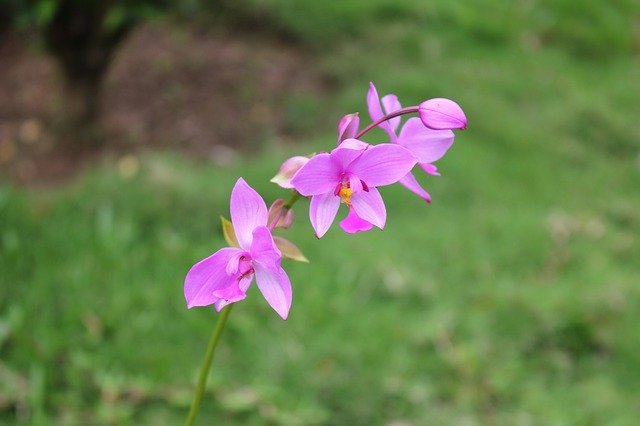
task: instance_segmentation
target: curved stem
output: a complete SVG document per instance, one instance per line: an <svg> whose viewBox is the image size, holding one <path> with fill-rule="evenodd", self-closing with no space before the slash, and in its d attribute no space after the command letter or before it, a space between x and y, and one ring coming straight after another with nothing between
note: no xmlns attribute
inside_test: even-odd
<svg viewBox="0 0 640 426"><path fill-rule="evenodd" d="M203 364L200 371L196 388L188 416L185 422L185 426L192 426L195 421L205 389L209 370L212 363L214 353L228 317L234 305L233 303L223 308L210 339Z"/></svg>
<svg viewBox="0 0 640 426"><path fill-rule="evenodd" d="M400 109L386 115L375 121L370 124L357 134L354 138L358 139L371 130L380 124L386 121L391 119L405 114L414 113L418 112L419 108L418 106L411 106L413 107L408 107Z"/></svg>
<svg viewBox="0 0 640 426"><path fill-rule="evenodd" d="M300 192L299 194L296 190L293 190L292 194L288 201L284 204L283 209L289 210L293 206L300 196Z"/></svg>

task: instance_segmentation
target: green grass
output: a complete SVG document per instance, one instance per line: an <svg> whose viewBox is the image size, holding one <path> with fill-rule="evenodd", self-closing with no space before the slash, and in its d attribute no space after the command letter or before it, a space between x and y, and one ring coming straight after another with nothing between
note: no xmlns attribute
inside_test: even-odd
<svg viewBox="0 0 640 426"><path fill-rule="evenodd" d="M255 289L233 311L219 347L200 418L202 424L364 425L407 424L636 424L640 411L640 336L637 331L640 314L640 149L638 57L631 54L627 23L634 11L631 2L619 2L617 9L591 0L593 31L585 34L571 28L590 23L579 13L562 13L561 3L545 2L555 20L539 5L532 14L510 7L490 15L478 5L439 2L426 9L418 2L349 1L326 11L318 1L302 23L291 23L285 3L276 3L274 14L312 40L324 25L333 50L318 53L318 66L337 76L343 87L332 100L298 99L299 103L337 121L343 113L358 111L366 118L364 101L368 80L375 81L381 94L394 91L406 105L437 95L457 99L468 114L469 126L439 165L443 177L422 179L435 200L428 206L399 187L382 188L389 215L386 230L348 236L334 228L320 241L313 238L304 201L296 205L297 223L287 236L303 249L311 264L286 263L295 290L290 320L282 322ZM269 201L285 194L268 181L284 158L333 146L335 128L315 128L302 145L287 150L271 144L237 163L223 167L191 162L169 152L143 156L139 175L127 179L108 161L69 186L47 191L0 186L0 423L51 424L179 424L186 414L191 391L216 315L209 309L186 310L182 294L183 277L191 264L224 245L217 217L228 214L228 196L234 181L241 175ZM572 37L539 38L535 19L555 23L556 33Z"/></svg>

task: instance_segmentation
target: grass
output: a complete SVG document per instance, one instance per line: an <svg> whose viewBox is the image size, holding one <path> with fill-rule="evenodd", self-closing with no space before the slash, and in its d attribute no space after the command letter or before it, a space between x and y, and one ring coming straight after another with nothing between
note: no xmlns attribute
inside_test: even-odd
<svg viewBox="0 0 640 426"><path fill-rule="evenodd" d="M304 201L295 206L298 221L288 236L301 247L312 263L285 265L294 286L294 304L288 322L281 321L254 289L233 311L216 357L200 423L309 425L348 424L635 424L640 412L640 339L637 332L640 301L640 173L639 80L633 76L639 63L626 24L635 11L631 2L619 2L616 9L592 0L581 13L562 12L562 2L543 2L530 13L508 6L490 16L478 5L444 2L422 9L422 2L351 1L327 10L316 2L307 19L295 24L286 2L273 3L274 14L284 23L330 50L318 53L318 65L337 76L344 87L332 100L299 99L300 103L334 116L363 109L368 79L375 81L381 93L396 92L407 105L435 95L459 100L470 120L469 130L459 133L453 149L438 165L444 177L422 179L435 200L427 206L399 187L382 188L389 214L386 231L348 236L333 228L320 242L312 237ZM294 149L268 145L258 154L221 168L190 161L168 152L143 156L139 173L126 178L108 161L69 186L47 191L1 186L0 196L0 423L37 424L179 424L186 414L191 390L216 316L208 309L186 311L181 290L185 272L193 263L224 245L217 216L228 214L228 193L240 174L269 201L284 194L267 181L286 156L323 149L334 143L334 129L320 129ZM538 28L536 19L556 29L552 38ZM589 34L572 29L593 23Z"/></svg>

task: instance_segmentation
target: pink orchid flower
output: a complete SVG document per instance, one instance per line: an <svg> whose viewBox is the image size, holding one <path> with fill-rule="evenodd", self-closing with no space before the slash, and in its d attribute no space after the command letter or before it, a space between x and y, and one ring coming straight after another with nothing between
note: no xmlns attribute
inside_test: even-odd
<svg viewBox="0 0 640 426"><path fill-rule="evenodd" d="M400 134L396 133L400 125L400 117L395 117L378 125L390 136L391 142L399 144L411 152L418 160L418 165L428 174L440 176L436 166L431 163L441 159L454 142L454 133L449 129L433 129L426 126L421 119L416 117L408 119L400 129ZM371 82L367 98L368 109L372 120L376 121L385 115L401 109L401 105L396 95L390 94L386 95L380 100L375 86ZM410 172L399 180L399 183L428 202L432 201L431 197L420 185L413 174ZM466 127L466 118L463 119ZM421 106L429 102L425 101ZM456 105L454 101L448 101Z"/></svg>
<svg viewBox="0 0 640 426"><path fill-rule="evenodd" d="M240 177L232 190L230 202L230 215L239 247L224 247L210 256L194 265L189 271L185 279L184 292L188 308L213 304L218 312L228 304L243 300L255 274L257 286L269 304L283 319L287 318L291 306L292 294L290 280L281 266L281 253L275 244L270 230L267 226L268 212L265 202L258 193Z"/></svg>
<svg viewBox="0 0 640 426"><path fill-rule="evenodd" d="M322 153L313 157L296 173L291 182L295 189L304 196L311 196L310 209L310 219L317 237L321 238L333 223L341 202L345 203L349 208L349 216L339 224L346 232L351 233L370 229L372 224L383 230L386 222L386 209L381 196L376 187L393 184L408 173L417 161L409 151L399 145L389 144L370 145L355 139L346 139L330 153Z"/></svg>

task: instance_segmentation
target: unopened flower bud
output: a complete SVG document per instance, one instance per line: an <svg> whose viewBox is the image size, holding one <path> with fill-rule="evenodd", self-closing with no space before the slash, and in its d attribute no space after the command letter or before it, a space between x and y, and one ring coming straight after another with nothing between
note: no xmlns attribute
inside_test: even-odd
<svg viewBox="0 0 640 426"><path fill-rule="evenodd" d="M309 161L309 158L301 156L295 156L286 160L281 166L278 172L270 181L278 185L283 188L288 189L292 189L291 180L300 168Z"/></svg>
<svg viewBox="0 0 640 426"><path fill-rule="evenodd" d="M292 209L284 209L285 200L281 199L276 199L273 203L269 209L268 214L268 219L267 223L272 224L276 220L278 221L273 225L272 229L279 227L287 229L292 225L294 219L294 215Z"/></svg>
<svg viewBox="0 0 640 426"><path fill-rule="evenodd" d="M338 125L338 146L344 139L354 138L358 132L359 126L359 117L358 113L354 113L343 116Z"/></svg>
<svg viewBox="0 0 640 426"><path fill-rule="evenodd" d="M465 129L467 126L467 119L461 107L454 101L444 98L433 98L419 104L419 112L420 118L424 125L428 128L436 130L442 130Z"/></svg>

